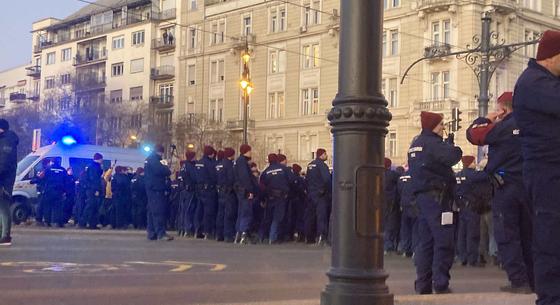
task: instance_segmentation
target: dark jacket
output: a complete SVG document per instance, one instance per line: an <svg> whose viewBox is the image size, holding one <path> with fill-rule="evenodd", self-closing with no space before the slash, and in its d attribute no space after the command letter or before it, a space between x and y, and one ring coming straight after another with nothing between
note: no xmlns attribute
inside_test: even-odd
<svg viewBox="0 0 560 305"><path fill-rule="evenodd" d="M503 173L510 175L520 176L522 173L522 160L521 143L517 126L514 116L510 114L501 121L493 124L489 119L483 118L476 119L467 130L467 138L473 145L488 145L488 162L486 166L485 171L490 174L499 173Z"/></svg>
<svg viewBox="0 0 560 305"><path fill-rule="evenodd" d="M322 160L318 158L308 164L307 169L306 181L307 181L309 196L317 196L321 197L327 195L329 197L332 191L331 180L331 176L327 164Z"/></svg>
<svg viewBox="0 0 560 305"><path fill-rule="evenodd" d="M210 188L215 187L217 182L216 167L216 161L212 159L207 156L203 156L202 158L195 163L195 178L198 185L210 187Z"/></svg>
<svg viewBox="0 0 560 305"><path fill-rule="evenodd" d="M261 175L260 180L260 184L264 185L265 193L269 196L273 196L278 197L278 194L281 193L286 196L290 190L290 186L292 182L289 177L287 171L289 170L284 166L277 163L272 163L265 169Z"/></svg>
<svg viewBox="0 0 560 305"><path fill-rule="evenodd" d="M3 188L10 197L13 190L13 186L15 182L16 173L17 165L17 146L19 143L19 139L17 135L10 130L5 130L0 136L0 188Z"/></svg>
<svg viewBox="0 0 560 305"><path fill-rule="evenodd" d="M240 190L251 193L256 194L258 193L258 181L255 181L255 178L252 173L249 163L249 159L242 155L236 161L234 167L234 172L235 182L234 187L238 190Z"/></svg>
<svg viewBox="0 0 560 305"><path fill-rule="evenodd" d="M226 158L224 158L216 164L217 182L217 186L227 188L232 190L235 182L234 167L233 161Z"/></svg>
<svg viewBox="0 0 560 305"><path fill-rule="evenodd" d="M194 191L196 186L196 181L195 177L196 173L196 170L194 166L195 162L187 161L186 161L182 167L179 173L179 177L180 185L182 188L188 191Z"/></svg>
<svg viewBox="0 0 560 305"><path fill-rule="evenodd" d="M103 170L100 163L95 162L91 162L86 168L85 182L85 186L86 190L95 192L99 192L100 196L104 193L104 181L102 177L103 173Z"/></svg>
<svg viewBox="0 0 560 305"><path fill-rule="evenodd" d="M384 181L385 201L390 205L396 205L398 202L398 197L397 186L399 179L399 174L396 172L392 170L388 169L385 170Z"/></svg>
<svg viewBox="0 0 560 305"><path fill-rule="evenodd" d="M397 191L399 199L400 206L403 210L412 206L414 199L414 195L412 191L412 178L407 171L404 175L400 176L397 185Z"/></svg>
<svg viewBox="0 0 560 305"><path fill-rule="evenodd" d="M66 171L62 166L58 165L54 165L50 167L45 171L44 180L44 193L48 195L61 195L65 193L67 189L68 181L69 180L68 175Z"/></svg>
<svg viewBox="0 0 560 305"><path fill-rule="evenodd" d="M523 158L526 166L546 169L560 167L560 134L559 130L560 122L560 78L555 76L546 69L540 65L532 58L528 64L528 68L523 72L516 83L513 100L514 111L513 114L520 129Z"/></svg>
<svg viewBox="0 0 560 305"><path fill-rule="evenodd" d="M484 192L483 188L490 183L489 177L487 173L482 171L477 171L474 169L466 168L461 171L457 173L456 178L457 184L455 189L456 197L462 199L466 200L472 203L482 201L482 193Z"/></svg>
<svg viewBox="0 0 560 305"><path fill-rule="evenodd" d="M168 178L172 174L170 169L166 166L161 163L162 157L155 153L153 153L146 159L144 168L145 174L145 183L147 192L154 191L158 191L163 192L169 190Z"/></svg>
<svg viewBox="0 0 560 305"><path fill-rule="evenodd" d="M146 188L145 183L145 177L142 175L135 175L131 181L131 196L134 204L139 204L147 200Z"/></svg>
<svg viewBox="0 0 560 305"><path fill-rule="evenodd" d="M127 201L131 199L131 181L130 177L126 174L120 173L116 173L113 177L111 181L111 190L113 195L113 199L120 200L123 202L128 203Z"/></svg>
<svg viewBox="0 0 560 305"><path fill-rule="evenodd" d="M458 147L446 142L438 135L429 130L423 130L419 136L414 140L408 152L408 161L410 174L412 178L412 190L415 194L419 192L452 190L455 183L455 176L452 167L460 161L462 156L462 150Z"/></svg>

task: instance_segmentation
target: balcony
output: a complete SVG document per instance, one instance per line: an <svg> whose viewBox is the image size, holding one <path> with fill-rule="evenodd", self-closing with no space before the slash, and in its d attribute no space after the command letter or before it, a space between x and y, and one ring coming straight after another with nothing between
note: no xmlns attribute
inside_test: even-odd
<svg viewBox="0 0 560 305"><path fill-rule="evenodd" d="M176 17L176 8L172 8L174 9L168 9L156 14L154 19L161 21L172 19L175 19Z"/></svg>
<svg viewBox="0 0 560 305"><path fill-rule="evenodd" d="M436 99L429 101L416 101L414 104L414 110L417 111L444 112L451 111L454 107L459 107L459 102L453 99L449 98L445 98L441 99Z"/></svg>
<svg viewBox="0 0 560 305"><path fill-rule="evenodd" d="M9 98L10 102L17 103L22 103L26 101L27 99L26 93L18 92L15 92L11 93Z"/></svg>
<svg viewBox="0 0 560 305"><path fill-rule="evenodd" d="M108 54L107 50L105 49L101 49L103 50L96 50L91 53L85 55L83 54L78 53L75 58L74 61L74 66L80 66L102 62L107 60Z"/></svg>
<svg viewBox="0 0 560 305"><path fill-rule="evenodd" d="M41 42L38 44L34 46L34 53L39 53L44 49L54 45L55 44L51 41L44 41L46 42Z"/></svg>
<svg viewBox="0 0 560 305"><path fill-rule="evenodd" d="M164 95L160 96L154 96L150 97L150 102L154 105L156 109L172 109L174 106L174 96L168 95Z"/></svg>
<svg viewBox="0 0 560 305"><path fill-rule="evenodd" d="M27 72L27 76L35 78L39 78L41 75L41 66L29 66L31 67L26 67Z"/></svg>
<svg viewBox="0 0 560 305"><path fill-rule="evenodd" d="M493 6L496 10L497 11L503 13L509 13L517 11L518 5L516 0L489 0L491 1L486 1L487 5L489 5Z"/></svg>
<svg viewBox="0 0 560 305"><path fill-rule="evenodd" d="M456 6L458 2L458 0L418 0L417 2L418 6L418 8L417 6L418 11L427 12L425 13L435 12L446 11L444 10L452 11L456 10Z"/></svg>
<svg viewBox="0 0 560 305"><path fill-rule="evenodd" d="M451 46L448 44L436 43L436 44L429 46L424 49L424 57L426 57L430 58L436 56L443 56L448 55L451 51Z"/></svg>
<svg viewBox="0 0 560 305"><path fill-rule="evenodd" d="M152 40L152 49L162 52L173 50L176 48L176 42L175 38L172 36L165 39L161 38L157 38Z"/></svg>
<svg viewBox="0 0 560 305"><path fill-rule="evenodd" d="M165 66L161 66L156 68L152 68L151 70L151 74L150 75L152 80L164 80L171 79L175 77L175 67L173 66L167 65Z"/></svg>
<svg viewBox="0 0 560 305"><path fill-rule="evenodd" d="M74 82L74 87L75 91L80 92L99 90L104 89L106 85L106 76L88 75L78 75Z"/></svg>
<svg viewBox="0 0 560 305"><path fill-rule="evenodd" d="M243 131L243 120L227 120L226 123L226 129L230 131ZM255 122L253 119L249 119L247 124L249 129L254 129L255 127Z"/></svg>
<svg viewBox="0 0 560 305"><path fill-rule="evenodd" d="M30 100L35 101L39 101L40 97L39 92L30 91L28 94L27 98Z"/></svg>

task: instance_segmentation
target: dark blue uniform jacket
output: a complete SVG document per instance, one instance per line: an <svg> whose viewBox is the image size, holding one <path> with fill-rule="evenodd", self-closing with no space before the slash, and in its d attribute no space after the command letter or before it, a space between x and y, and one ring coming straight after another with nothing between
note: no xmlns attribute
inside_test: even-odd
<svg viewBox="0 0 560 305"><path fill-rule="evenodd" d="M145 174L145 182L147 191L168 191L169 187L168 182L168 177L172 174L169 168L161 163L162 157L155 153L153 153L146 159L144 168Z"/></svg>
<svg viewBox="0 0 560 305"><path fill-rule="evenodd" d="M308 164L306 179L308 187L308 191L310 196L318 196L330 195L332 190L331 181L331 177L328 166L322 159L316 159Z"/></svg>

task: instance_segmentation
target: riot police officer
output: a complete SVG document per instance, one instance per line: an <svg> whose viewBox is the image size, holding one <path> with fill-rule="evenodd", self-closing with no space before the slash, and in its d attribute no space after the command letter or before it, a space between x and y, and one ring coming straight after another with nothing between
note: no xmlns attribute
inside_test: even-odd
<svg viewBox="0 0 560 305"><path fill-rule="evenodd" d="M233 161L235 156L235 150L229 147L224 149L223 153L223 157L216 167L217 175L217 184L219 208L218 209L216 224L216 228L218 236L218 240L224 240L227 242L233 242L234 240L236 231L235 226L237 215L237 200L234 191L235 176L234 175L234 165Z"/></svg>
<svg viewBox="0 0 560 305"><path fill-rule="evenodd" d="M112 199L115 213L114 214L114 228L119 229L126 229L129 225L128 221L130 218L130 211L127 207L130 201L131 197L131 181L127 173L127 168L122 166L117 166L115 170L116 173L113 177L111 181Z"/></svg>
<svg viewBox="0 0 560 305"><path fill-rule="evenodd" d="M238 211L237 232L236 241L245 244L249 243L250 235L250 230L253 223L253 201L256 197L258 192L258 186L252 174L250 163L252 155L252 147L246 144L240 145L240 155L237 159L234 166L234 172L235 182L234 187L238 202Z"/></svg>
<svg viewBox="0 0 560 305"><path fill-rule="evenodd" d="M183 236L190 237L194 236L195 232L202 232L202 227L195 227L195 214L197 210L197 199L195 194L196 188L196 171L195 167L196 159L195 161L196 153L193 151L187 151L185 155L186 159L184 162L179 174L182 186L184 192L180 217L182 218L180 223L184 226L180 230Z"/></svg>
<svg viewBox="0 0 560 305"><path fill-rule="evenodd" d="M398 202L397 184L399 180L399 174L391 169L392 162L389 158L385 158L384 162L385 168L384 181L385 199L385 203L383 215L384 231L384 249L385 253L397 251L398 247L400 219L400 210Z"/></svg>
<svg viewBox="0 0 560 305"><path fill-rule="evenodd" d="M168 182L171 171L162 159L165 150L163 145L157 145L153 153L146 159L144 168L145 176L145 181L148 203L147 216L147 238L150 240L160 240L170 241L174 238L166 234L166 211L168 203L167 200L167 195L169 191L169 184Z"/></svg>
<svg viewBox="0 0 560 305"><path fill-rule="evenodd" d="M137 168L136 172L131 182L132 213L132 219L133 225L135 229L146 229L147 213L147 196L145 183L144 168Z"/></svg>
<svg viewBox="0 0 560 305"><path fill-rule="evenodd" d="M292 219L292 226L290 231L293 235L293 239L297 242L301 242L305 241L305 213L307 205L307 188L305 178L301 175L302 167L298 164L292 164L292 171L295 177L289 199L290 203L291 211L289 215Z"/></svg>
<svg viewBox="0 0 560 305"><path fill-rule="evenodd" d="M319 148L316 152L316 159L307 165L307 174L306 178L308 186L308 209L306 213L306 228L307 242L313 242L313 233L315 229L318 236L317 245L324 245L327 241L329 229L329 222L331 207L331 196L332 192L331 177L326 161L328 157L326 150Z"/></svg>
<svg viewBox="0 0 560 305"><path fill-rule="evenodd" d="M473 145L488 145L488 161L485 170L490 176L494 185L494 196L492 202L492 208L494 233L500 255L500 259L507 274L510 284L501 288L502 291L517 293L531 293L534 285L533 267L531 243L531 219L528 194L524 188L523 179L521 144L518 127L513 115L512 100L514 95L510 92L506 92L497 99L498 112L489 113L487 117L477 118L467 130L467 138Z"/></svg>
<svg viewBox="0 0 560 305"><path fill-rule="evenodd" d="M417 227L418 231L418 241L415 251L415 261L417 276L415 284L415 289L418 294L431 294L434 289L436 293L449 293L450 270L453 264L455 227L453 220L452 203L453 189L456 182L452 167L460 161L462 154L462 150L454 145L452 133L447 140L443 141L444 126L442 115L423 111L421 115L422 132L413 142L408 152L408 162L412 179L412 188L419 211Z"/></svg>
<svg viewBox="0 0 560 305"><path fill-rule="evenodd" d="M0 246L10 246L12 242L11 233L11 214L10 209L11 197L16 176L17 154L17 147L19 143L19 138L10 128L8 121L0 118L0 223Z"/></svg>
<svg viewBox="0 0 560 305"><path fill-rule="evenodd" d="M399 179L397 186L398 195L401 212L401 219L399 240L399 246L398 250L406 257L412 257L417 240L417 223L418 209L413 195L411 186L412 182L411 177L409 172L405 172Z"/></svg>
<svg viewBox="0 0 560 305"><path fill-rule="evenodd" d="M85 196L86 194L85 206L80 224L80 227L84 227L88 226L88 228L93 230L98 229L97 226L99 219L99 210L101 203L101 201L104 196L103 171L102 167L103 161L103 156L99 153L95 153L92 161L86 168L85 179Z"/></svg>
<svg viewBox="0 0 560 305"><path fill-rule="evenodd" d="M54 223L59 227L64 227L64 219L63 215L65 194L68 181L66 170L61 165L61 160L57 158L52 159L50 167L45 172L44 180L43 199L44 206L43 207L43 211L46 225L49 226Z"/></svg>
<svg viewBox="0 0 560 305"><path fill-rule="evenodd" d="M483 212L483 202L479 195L482 188L481 186L489 183L488 175L484 172L476 171L475 157L471 156L462 156L463 170L457 173L456 178L455 200L459 209L459 225L458 232L457 245L458 254L463 266L467 265L477 267L483 267L484 263L479 261L480 227L481 215Z"/></svg>
<svg viewBox="0 0 560 305"><path fill-rule="evenodd" d="M215 238L215 231L217 207L218 203L216 188L217 179L216 170L216 162L214 158L216 157L216 152L214 148L210 146L206 146L204 149L204 154L202 158L196 162L195 166L196 172L197 191L196 194L200 204L198 205L199 211L196 213L204 215L202 221L203 225L202 228L205 239L211 239ZM203 213L199 213L201 209Z"/></svg>

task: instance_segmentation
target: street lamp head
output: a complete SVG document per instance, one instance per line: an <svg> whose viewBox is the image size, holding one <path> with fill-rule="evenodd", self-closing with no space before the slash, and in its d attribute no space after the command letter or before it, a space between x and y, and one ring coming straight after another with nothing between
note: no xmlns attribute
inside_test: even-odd
<svg viewBox="0 0 560 305"><path fill-rule="evenodd" d="M247 64L250 61L251 57L249 53L248 52L244 52L242 56L243 62Z"/></svg>
<svg viewBox="0 0 560 305"><path fill-rule="evenodd" d="M195 144L190 143L187 145L187 149L192 150L193 150L195 146L193 145Z"/></svg>
<svg viewBox="0 0 560 305"><path fill-rule="evenodd" d="M246 90L250 84L249 83L246 79L244 79L240 81L240 85L243 90Z"/></svg>
<svg viewBox="0 0 560 305"><path fill-rule="evenodd" d="M137 136L133 135L132 136L131 134L130 139L136 141L137 140Z"/></svg>

